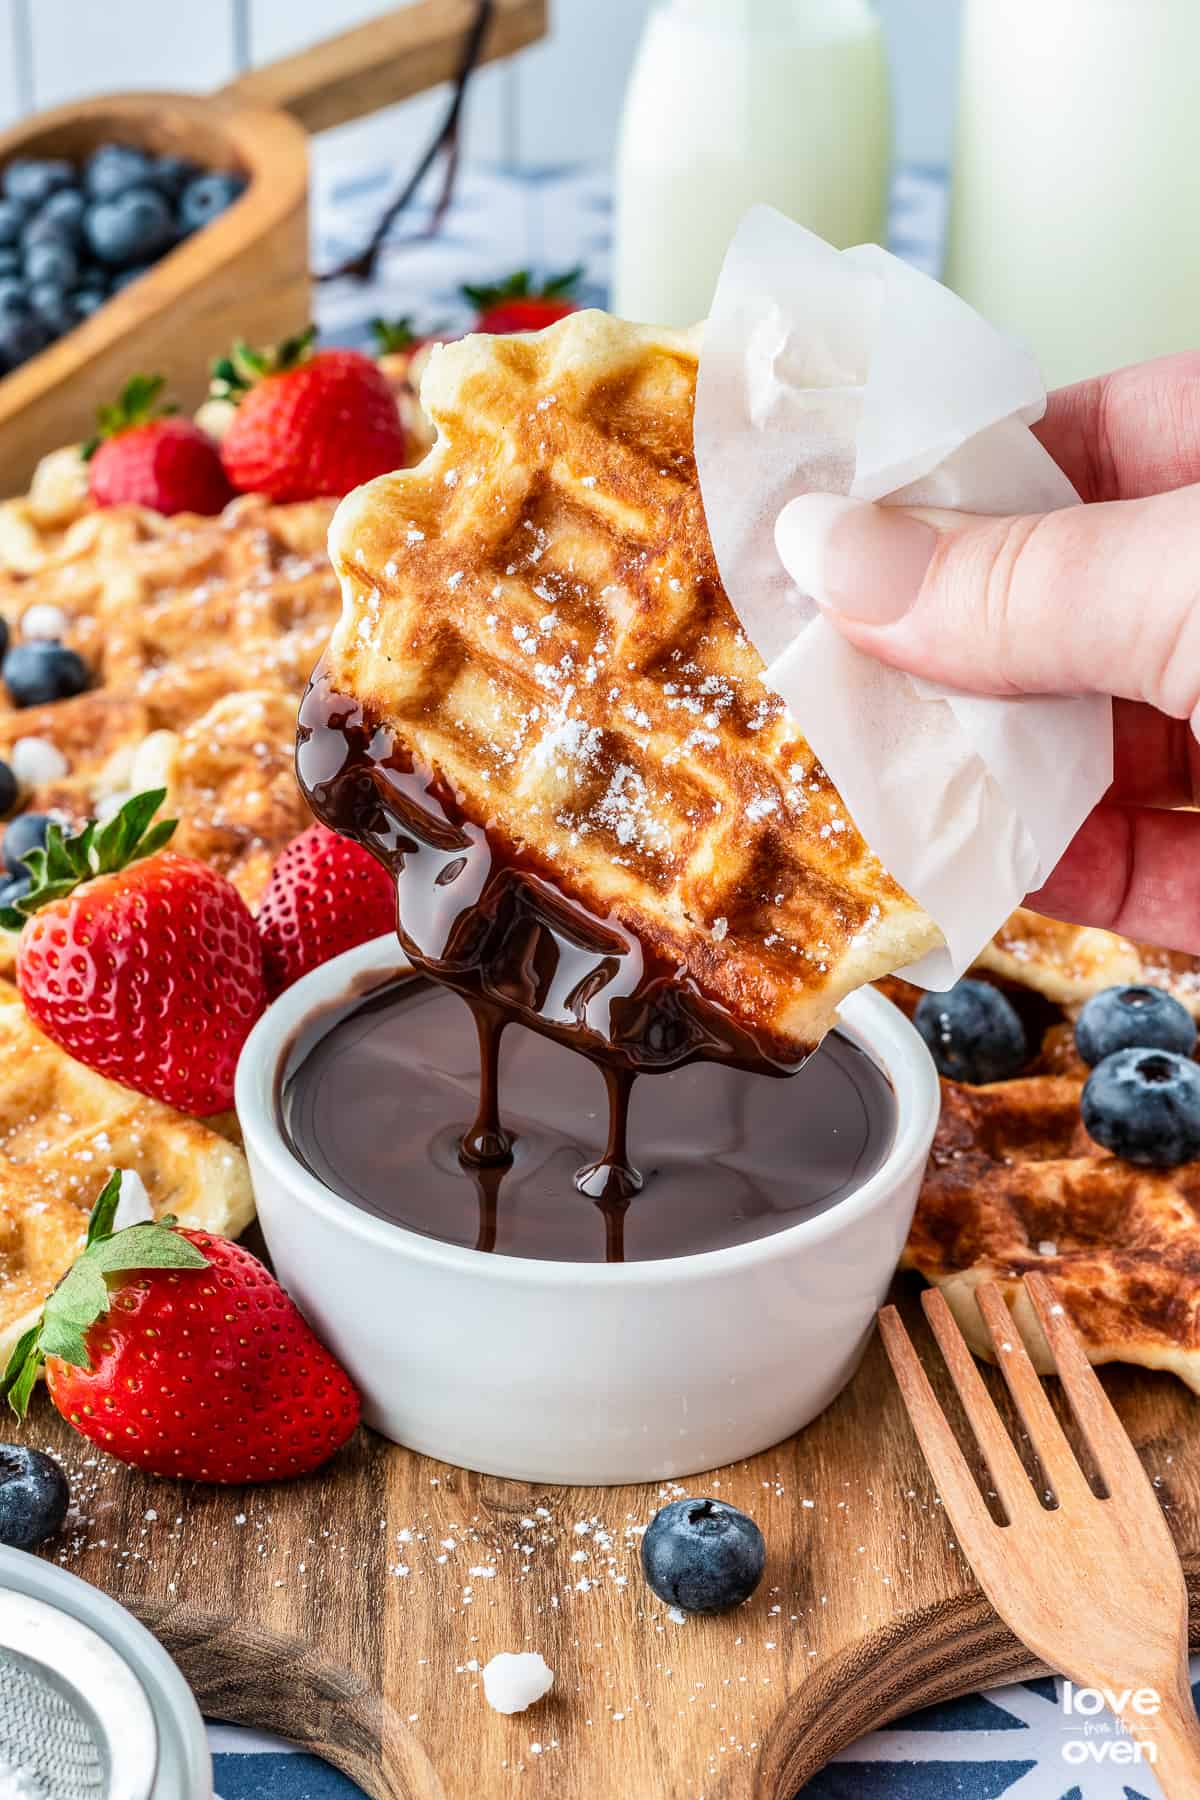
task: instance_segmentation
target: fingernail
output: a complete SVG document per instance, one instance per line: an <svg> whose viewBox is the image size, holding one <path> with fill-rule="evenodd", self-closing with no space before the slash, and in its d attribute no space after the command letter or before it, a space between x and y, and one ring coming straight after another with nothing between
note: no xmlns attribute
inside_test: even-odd
<svg viewBox="0 0 1200 1800"><path fill-rule="evenodd" d="M810 493L793 500L783 510L776 523L776 543L781 558L796 584L824 608L848 618L875 625L893 624L909 610L918 595L937 542L936 530L903 510L824 493Z"/></svg>

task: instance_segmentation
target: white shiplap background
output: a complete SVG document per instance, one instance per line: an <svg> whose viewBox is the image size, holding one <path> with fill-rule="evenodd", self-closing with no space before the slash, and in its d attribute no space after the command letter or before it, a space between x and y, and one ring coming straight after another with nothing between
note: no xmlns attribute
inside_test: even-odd
<svg viewBox="0 0 1200 1800"><path fill-rule="evenodd" d="M247 66L264 62L391 9L377 0L0 0L0 124L36 109L97 92L146 87L215 88ZM533 168L603 160L610 154L624 83L650 0L555 0L552 38L505 66L483 72L476 84L469 122L468 154L479 160ZM892 51L897 96L898 152L907 163L944 163L951 129L959 0L879 0ZM424 96L397 109L389 122L398 163L424 144L440 106L439 96ZM340 132L338 149L352 150L355 125Z"/></svg>

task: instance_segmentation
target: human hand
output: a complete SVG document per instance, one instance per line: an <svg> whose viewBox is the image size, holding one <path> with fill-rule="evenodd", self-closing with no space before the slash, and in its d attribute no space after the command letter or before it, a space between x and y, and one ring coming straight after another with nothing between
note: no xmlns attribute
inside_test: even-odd
<svg viewBox="0 0 1200 1800"><path fill-rule="evenodd" d="M892 666L969 691L994 695L1103 693L1114 697L1115 781L1030 905L1070 922L1100 926L1167 947L1200 953L1200 813L1167 810L1200 805L1200 353L1146 363L1053 394L1037 435L1089 504L1036 517L997 518L876 506L822 494L805 495L786 506L775 529L780 555L792 576L850 641Z"/></svg>

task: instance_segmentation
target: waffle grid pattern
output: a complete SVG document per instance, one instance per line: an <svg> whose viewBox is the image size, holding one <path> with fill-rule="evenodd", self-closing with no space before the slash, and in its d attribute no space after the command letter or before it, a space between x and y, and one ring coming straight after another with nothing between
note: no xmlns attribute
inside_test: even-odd
<svg viewBox="0 0 1200 1800"><path fill-rule="evenodd" d="M1066 1305L1092 1363L1118 1361L1171 1372L1200 1394L1200 1162L1165 1171L1136 1167L1105 1151L1085 1132L1079 1107L1088 1070L1075 1049L1072 1023L1053 1005L1031 1006L1014 992L1040 1047L1022 1076L976 1087L943 1080L941 1119L902 1264L943 1290L975 1355L994 1361L972 1294L979 1282L994 1279L1004 1292L1032 1359L1042 1374L1054 1373L1047 1347L1020 1278L1031 1269L1047 1276ZM890 982L888 993L909 1014L920 996L903 982Z"/></svg>
<svg viewBox="0 0 1200 1800"><path fill-rule="evenodd" d="M658 337L597 314L577 314L535 340L473 339L435 353L421 395L442 435L420 468L380 479L341 504L330 539L346 602L332 648L332 682L386 722L419 760L446 779L469 817L500 833L599 916L611 915L738 1017L794 1048L818 1041L842 993L883 970L914 959L937 937L931 924L872 857L797 726L762 681L762 663L740 628L719 580L703 515L690 440L697 354L692 337Z"/></svg>
<svg viewBox="0 0 1200 1800"><path fill-rule="evenodd" d="M43 527L41 567L25 574L10 566L0 574L0 611L15 638L29 609L50 606L66 617L64 640L84 657L95 684L75 698L23 709L0 709L0 756L10 757L21 739L35 738L61 751L67 771L34 787L22 805L76 822L95 812L105 813L139 787L163 785L182 822L176 847L212 862L232 879L252 905L259 898L277 849L308 822L292 773L296 703L337 612L338 590L323 549L331 503L274 508L253 496L233 503L219 519L164 518L135 508L80 513L63 528Z"/></svg>

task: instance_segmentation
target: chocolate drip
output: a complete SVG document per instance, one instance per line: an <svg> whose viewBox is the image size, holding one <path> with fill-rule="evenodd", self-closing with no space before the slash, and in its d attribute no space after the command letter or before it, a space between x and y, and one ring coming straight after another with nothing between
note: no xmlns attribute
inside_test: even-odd
<svg viewBox="0 0 1200 1800"><path fill-rule="evenodd" d="M784 1091L729 1065L697 1063L633 1085L632 1113L645 1187L633 1203L618 1181L603 1178L595 1199L575 1186L580 1165L609 1172L621 1156L604 1087L588 1061L517 1025L504 1029L502 1059L510 1162L485 1166L464 1163L459 1146L476 1109L479 1054L475 1034L459 997L422 977L380 975L376 992L351 994L300 1031L283 1067L278 1101L281 1126L294 1154L327 1186L368 1212L445 1242L499 1254L587 1262L677 1256L752 1241L836 1203L879 1167L894 1130L894 1104L884 1076L865 1053L836 1031L828 1037L793 1088ZM628 1085L632 1075L609 1069L609 1080Z"/></svg>
<svg viewBox="0 0 1200 1800"><path fill-rule="evenodd" d="M596 1199L602 1206L619 1202L626 1204L643 1187L643 1178L630 1162L628 1146L628 1126L629 1104L635 1077L630 1070L609 1066L604 1069L609 1107L609 1121L606 1147L600 1159L576 1172L575 1182L580 1192Z"/></svg>
<svg viewBox="0 0 1200 1800"><path fill-rule="evenodd" d="M480 1211L478 1249L495 1247L500 1179L512 1163L515 1140L502 1121L499 1098L499 1046L506 1026L515 1021L586 1056L603 1070L608 1095L608 1134L602 1156L577 1170L574 1183L604 1214L608 1257L623 1256L625 1211L644 1184L629 1151L629 1107L635 1079L641 1073L664 1073L701 1060L772 1077L792 1074L801 1065L769 1038L736 1021L677 968L613 919L599 919L560 890L551 875L492 831L468 821L443 779L418 765L392 732L351 699L338 693L323 666L315 674L300 710L297 777L314 813L330 827L364 845L390 870L396 883L399 939L413 966L464 997L475 1017L480 1061L478 1108L459 1145L459 1161L477 1182Z"/></svg>
<svg viewBox="0 0 1200 1800"><path fill-rule="evenodd" d="M480 1056L480 1083L478 1111L474 1122L464 1135L460 1147L460 1157L466 1166L481 1169L504 1168L512 1161L512 1143L500 1120L498 1064L500 1040L506 1021L500 1009L475 999L470 1004L478 1037Z"/></svg>
<svg viewBox="0 0 1200 1800"><path fill-rule="evenodd" d="M318 819L369 848L396 877L399 938L413 965L474 1001L481 1001L603 1064L639 1073L667 1070L701 1058L778 1076L793 1074L801 1064L768 1038L738 1023L680 971L612 919L599 919L561 892L551 877L499 836L466 820L443 779L418 765L390 731L333 688L323 667L314 676L300 710L297 769L300 785Z"/></svg>

